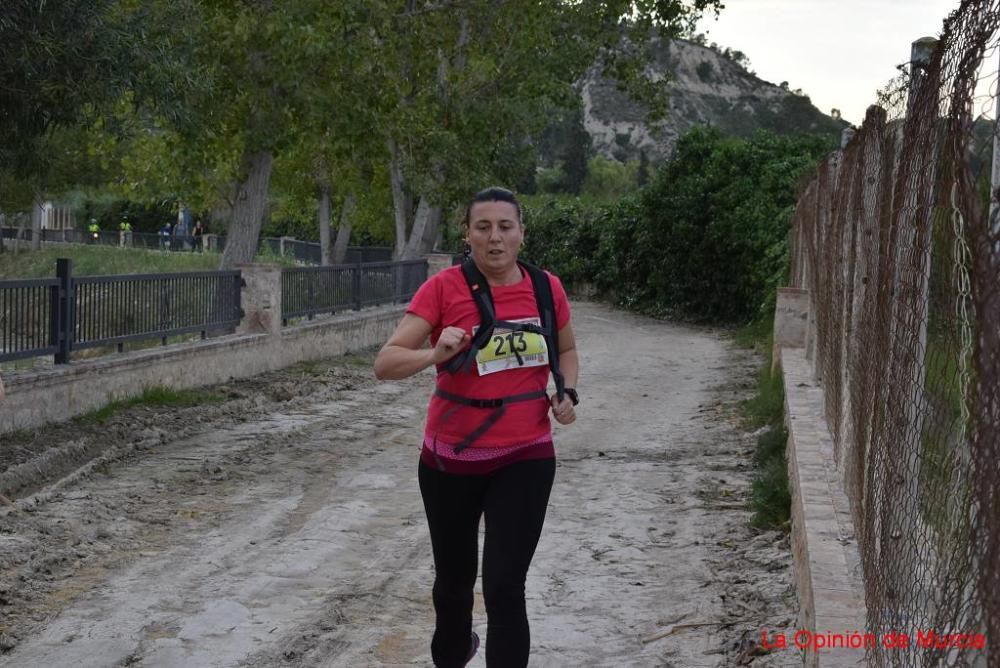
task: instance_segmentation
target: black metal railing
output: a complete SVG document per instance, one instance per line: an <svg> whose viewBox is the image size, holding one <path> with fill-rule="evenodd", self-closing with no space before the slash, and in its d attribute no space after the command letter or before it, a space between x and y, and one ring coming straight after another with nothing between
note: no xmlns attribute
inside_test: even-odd
<svg viewBox="0 0 1000 668"><path fill-rule="evenodd" d="M10 360L55 354L58 348L58 330L52 324L57 314L53 313L53 306L58 300L60 282L55 278L0 281L0 361Z"/></svg>
<svg viewBox="0 0 1000 668"><path fill-rule="evenodd" d="M120 351L125 342L158 339L165 345L168 337L200 332L203 338L210 332L234 330L241 320L241 271L219 271L107 276L73 277L71 260L57 260L56 278L0 280L0 362L52 354L56 363L67 363L74 350L117 345ZM325 267L286 268L281 271L281 301L284 322L292 319L409 300L427 277L428 263L424 260L366 263Z"/></svg>
<svg viewBox="0 0 1000 668"><path fill-rule="evenodd" d="M232 330L240 323L241 275L238 271L192 272L136 275L73 277L70 260L57 260L57 278L0 281L0 361L53 354L57 363L68 363L72 351L102 346L120 345L125 342L160 338L165 345L167 337L199 332L204 336L211 332Z"/></svg>
<svg viewBox="0 0 1000 668"><path fill-rule="evenodd" d="M76 349L117 344L122 342L200 332L204 335L208 332L234 328L240 322L240 271L213 271L139 275L86 277L75 279L74 293L76 316L72 348Z"/></svg>
<svg viewBox="0 0 1000 668"><path fill-rule="evenodd" d="M330 313L409 300L427 277L428 266L426 259L395 262L360 263L348 265L286 269L282 271L281 286L282 316L284 321L299 317L311 317L317 314Z"/></svg>

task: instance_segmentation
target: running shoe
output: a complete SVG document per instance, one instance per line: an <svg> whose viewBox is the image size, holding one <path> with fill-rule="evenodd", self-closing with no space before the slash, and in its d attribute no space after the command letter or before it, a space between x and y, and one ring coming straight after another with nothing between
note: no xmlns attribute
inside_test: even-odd
<svg viewBox="0 0 1000 668"><path fill-rule="evenodd" d="M467 664L470 663L477 653L478 649L480 645L480 641L479 637L477 633L473 631L471 635L469 652L465 663Z"/></svg>

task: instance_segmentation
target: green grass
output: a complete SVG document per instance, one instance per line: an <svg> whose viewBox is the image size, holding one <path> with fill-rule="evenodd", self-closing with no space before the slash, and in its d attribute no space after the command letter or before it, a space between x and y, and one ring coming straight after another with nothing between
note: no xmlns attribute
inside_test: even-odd
<svg viewBox="0 0 1000 668"><path fill-rule="evenodd" d="M756 429L765 428L758 438L753 458L754 468L750 505L753 512L751 524L758 528L788 531L790 527L791 497L787 472L787 460L785 454L789 434L784 425L784 393L783 378L779 368L771 371L770 329L751 324L742 331L745 338L755 347L766 346L766 360L758 374L756 391L753 397L742 404L742 412L749 428Z"/></svg>
<svg viewBox="0 0 1000 668"><path fill-rule="evenodd" d="M371 367L373 363L374 358L372 354L356 353L349 353L344 356L343 360L346 365L359 368Z"/></svg>
<svg viewBox="0 0 1000 668"><path fill-rule="evenodd" d="M327 363L314 360L306 360L296 364L290 369L293 371L297 371L301 372L305 375L317 376L325 373L329 367Z"/></svg>
<svg viewBox="0 0 1000 668"><path fill-rule="evenodd" d="M772 374L770 360L759 371L757 381L757 390L754 396L743 403L743 411L749 427L756 429L766 426L775 426L783 424L784 414L784 391L782 375L778 369Z"/></svg>
<svg viewBox="0 0 1000 668"><path fill-rule="evenodd" d="M22 428L9 432L3 434L5 442L10 443L27 442L33 440L36 436L36 432L31 429Z"/></svg>
<svg viewBox="0 0 1000 668"><path fill-rule="evenodd" d="M957 464L954 453L950 452L947 440L950 436L949 432L940 433L931 426L930 430L925 419L921 443L919 475L919 507L924 521L939 532L947 531L946 523L949 507L949 499L958 494L955 481Z"/></svg>
<svg viewBox="0 0 1000 668"><path fill-rule="evenodd" d="M962 394L961 377L961 353L958 344L940 333L928 337L925 359L926 368L924 381L926 390L932 401L947 407L951 413L941 418L950 421L958 420L962 413L962 403L965 399ZM973 363L971 359L966 359L966 367L971 369Z"/></svg>
<svg viewBox="0 0 1000 668"><path fill-rule="evenodd" d="M215 270L219 268L220 255L213 253L172 252L99 246L67 245L58 247L49 246L37 251L23 251L15 253L8 249L0 257L0 279L35 278L54 276L57 258L70 258L73 263L73 274L79 276L177 272Z"/></svg>
<svg viewBox="0 0 1000 668"><path fill-rule="evenodd" d="M773 339L773 318L763 318L738 328L733 335L734 340L741 348L756 349L765 352L770 351Z"/></svg>
<svg viewBox="0 0 1000 668"><path fill-rule="evenodd" d="M153 406L181 408L214 403L221 403L225 399L220 395L206 390L177 390L160 386L147 388L140 395L112 401L100 408L75 418L78 423L85 424L103 424L114 415L125 409L136 406Z"/></svg>
<svg viewBox="0 0 1000 668"><path fill-rule="evenodd" d="M751 506L753 513L751 524L758 528L788 530L790 521L791 499L787 474L787 464L784 451L788 433L782 428L776 428L763 433L759 439L755 457L758 462L752 483Z"/></svg>
<svg viewBox="0 0 1000 668"><path fill-rule="evenodd" d="M759 468L762 468L772 461L780 459L784 462L785 453L788 437L788 433L783 425L771 427L759 435L754 455L754 465Z"/></svg>
<svg viewBox="0 0 1000 668"><path fill-rule="evenodd" d="M56 259L69 257L73 262L73 275L78 276L137 274L142 273L166 273L196 271L210 271L219 269L221 255L213 252L174 252L105 246L66 245L57 247L49 246L37 251L26 251L14 252L9 249L0 254L0 279L37 278L55 276ZM259 262L273 263L285 266L297 266L293 258L274 254L265 243L255 260Z"/></svg>
<svg viewBox="0 0 1000 668"><path fill-rule="evenodd" d="M260 249L255 259L256 262L264 263L277 264L286 267L293 267L298 266L293 256L289 255L281 255L272 251L271 247L267 244L263 244Z"/></svg>
<svg viewBox="0 0 1000 668"><path fill-rule="evenodd" d="M919 507L926 523L942 534L948 531L948 517L956 498L960 498L964 492L960 485L958 472L961 466L961 450L968 446L959 442L959 433L963 426L963 402L968 400L963 394L961 348L957 340L957 333L931 325L927 342L924 384L925 393L924 416L921 422L921 442L919 476ZM966 368L972 373L972 359L966 359ZM968 382L975 383L975 378L970 376Z"/></svg>

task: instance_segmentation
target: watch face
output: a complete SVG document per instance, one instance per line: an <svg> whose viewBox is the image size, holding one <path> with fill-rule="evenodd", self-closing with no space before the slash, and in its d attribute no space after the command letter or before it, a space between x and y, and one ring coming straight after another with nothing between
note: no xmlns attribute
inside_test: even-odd
<svg viewBox="0 0 1000 668"><path fill-rule="evenodd" d="M574 406L578 405L579 401L578 394L575 389L569 388L565 389L565 393L571 400Z"/></svg>

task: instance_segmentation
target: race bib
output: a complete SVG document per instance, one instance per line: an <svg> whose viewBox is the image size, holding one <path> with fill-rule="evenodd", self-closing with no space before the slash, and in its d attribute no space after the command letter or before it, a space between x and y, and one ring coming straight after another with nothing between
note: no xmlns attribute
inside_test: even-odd
<svg viewBox="0 0 1000 668"><path fill-rule="evenodd" d="M479 376L515 369L548 365L548 350L544 337L538 334L524 331L512 331L505 328L497 327L487 345L479 350L476 357ZM527 323L541 325L538 317L510 321L517 323ZM472 331L474 335L479 326Z"/></svg>

